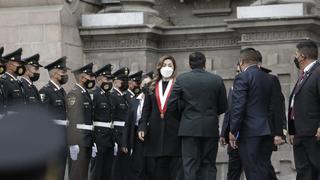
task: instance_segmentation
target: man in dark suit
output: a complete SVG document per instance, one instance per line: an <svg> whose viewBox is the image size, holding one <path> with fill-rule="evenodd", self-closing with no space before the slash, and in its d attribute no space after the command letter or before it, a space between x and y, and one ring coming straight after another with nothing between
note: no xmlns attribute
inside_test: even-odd
<svg viewBox="0 0 320 180"><path fill-rule="evenodd" d="M318 48L316 43L309 40L297 44L296 49L296 55L294 61L301 74L290 96L289 101L288 123L289 133L289 141L293 144L294 156L297 173L296 180L318 180L320 173L320 162L319 164L320 156L320 100L319 102L320 94L320 65L319 61L316 61L318 57Z"/></svg>
<svg viewBox="0 0 320 180"><path fill-rule="evenodd" d="M18 108L24 105L25 105L25 101L24 94L21 83L21 81L17 79L18 76L22 76L25 72L24 62L22 60L21 62L22 49L20 48L15 51L3 56L2 58L6 60L6 73L1 77L3 81L4 91L7 97L7 103L6 112L9 113L16 112L18 106Z"/></svg>
<svg viewBox="0 0 320 180"><path fill-rule="evenodd" d="M112 77L111 73L112 69L112 64L107 64L95 72L96 78L96 88L91 92L93 96L94 115L94 119L93 123L94 127L94 136L95 142L97 146L98 151L96 157L92 158L91 163L90 180L110 180L111 176L111 172L113 161L114 149L113 128L112 121L114 110L115 109L112 101L111 100L110 90L112 89Z"/></svg>
<svg viewBox="0 0 320 180"><path fill-rule="evenodd" d="M80 68L73 71L77 83L73 88L67 95L67 116L69 121L68 132L68 144L70 152L69 167L69 180L87 180L88 176L89 164L91 156L95 156L96 146L94 146L93 132L93 106L92 99L87 90L94 87L95 83L92 70L93 62L85 66Z"/></svg>
<svg viewBox="0 0 320 180"><path fill-rule="evenodd" d="M247 179L252 180L260 179L265 180L269 179L268 175L269 165L269 153L272 152L273 138L271 135L271 128L269 124L271 116L271 106L272 88L273 82L269 75L263 71L258 66L258 57L256 51L250 48L241 50L240 55L239 66L242 73L236 76L233 86L232 103L230 113L230 127L229 140L230 144L233 148L237 148L237 141L240 141L239 148L240 157Z"/></svg>
<svg viewBox="0 0 320 180"><path fill-rule="evenodd" d="M64 56L49 64L43 67L48 70L49 75L50 79L48 83L43 87L39 91L43 107L45 108L48 115L59 128L61 135L65 138L65 142L67 138L67 126L68 124L66 106L66 93L62 86L67 83L68 79L67 71L71 69L66 66L66 57ZM67 143L65 143L64 146L57 159L57 176L58 180L64 180L68 151Z"/></svg>
<svg viewBox="0 0 320 180"><path fill-rule="evenodd" d="M218 116L226 111L227 107L227 102L225 86L221 77L218 76L205 71L206 57L200 52L196 52L189 55L189 64L192 70L192 71L181 75L177 78L173 88L168 109L176 109L181 112L181 117L178 135L182 138L182 156L184 171L184 176L185 180L203 180L216 179L216 174L217 170L215 165L218 147L219 133Z"/></svg>
<svg viewBox="0 0 320 180"><path fill-rule="evenodd" d="M146 180L146 159L144 156L144 152L143 143L138 137L138 126L142 115L142 111L145 97L147 92L141 93L129 103L128 115L126 120L124 129L123 134L123 145L122 149L125 154L130 153L131 157L132 180ZM152 80L146 75L140 84L141 89L149 84ZM135 77L138 79L142 79L142 74L140 74L139 77Z"/></svg>
<svg viewBox="0 0 320 180"><path fill-rule="evenodd" d="M25 97L26 104L28 105L27 107L31 105L39 105L41 104L41 100L39 92L37 88L33 83L34 82L38 80L40 76L39 69L40 67L44 67L40 64L39 63L40 55L38 54L36 54L34 55L23 59L25 65L26 71L21 77L21 82Z"/></svg>

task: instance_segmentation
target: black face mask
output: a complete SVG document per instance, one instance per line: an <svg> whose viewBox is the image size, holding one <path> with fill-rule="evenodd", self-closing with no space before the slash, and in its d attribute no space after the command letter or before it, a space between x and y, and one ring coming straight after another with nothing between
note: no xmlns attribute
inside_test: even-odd
<svg viewBox="0 0 320 180"><path fill-rule="evenodd" d="M19 76L21 76L25 73L26 69L23 65L19 65L21 66L17 66L16 69L14 73Z"/></svg>
<svg viewBox="0 0 320 180"><path fill-rule="evenodd" d="M298 58L295 57L294 59L294 63L297 69L300 69L300 64Z"/></svg>
<svg viewBox="0 0 320 180"><path fill-rule="evenodd" d="M6 71L6 66L1 64L0 65L0 75L5 73Z"/></svg>
<svg viewBox="0 0 320 180"><path fill-rule="evenodd" d="M132 90L135 95L138 95L142 92L139 86L135 86L137 87L133 87L135 88Z"/></svg>
<svg viewBox="0 0 320 180"><path fill-rule="evenodd" d="M143 92L146 96L149 92L149 88L147 84L145 84L142 88L142 94Z"/></svg>
<svg viewBox="0 0 320 180"><path fill-rule="evenodd" d="M120 86L119 90L124 91L128 89L128 82L122 82L121 84L121 88Z"/></svg>
<svg viewBox="0 0 320 180"><path fill-rule="evenodd" d="M84 83L84 87L87 89L92 89L95 85L95 81L93 80L88 80Z"/></svg>
<svg viewBox="0 0 320 180"><path fill-rule="evenodd" d="M60 85L66 84L68 81L68 75L61 75L61 79L58 81Z"/></svg>
<svg viewBox="0 0 320 180"><path fill-rule="evenodd" d="M30 77L30 80L33 82L37 81L39 79L40 75L40 73L33 73L33 77Z"/></svg>
<svg viewBox="0 0 320 180"><path fill-rule="evenodd" d="M100 89L102 89L106 92L108 92L112 89L113 85L113 83L111 82L103 82L100 87L102 88Z"/></svg>

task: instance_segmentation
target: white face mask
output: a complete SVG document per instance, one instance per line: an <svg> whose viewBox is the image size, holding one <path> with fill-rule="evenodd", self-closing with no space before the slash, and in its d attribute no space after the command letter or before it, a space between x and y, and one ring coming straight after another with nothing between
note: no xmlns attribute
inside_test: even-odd
<svg viewBox="0 0 320 180"><path fill-rule="evenodd" d="M165 78L170 78L172 75L174 70L172 69L174 68L168 67L162 67L160 70L161 75Z"/></svg>

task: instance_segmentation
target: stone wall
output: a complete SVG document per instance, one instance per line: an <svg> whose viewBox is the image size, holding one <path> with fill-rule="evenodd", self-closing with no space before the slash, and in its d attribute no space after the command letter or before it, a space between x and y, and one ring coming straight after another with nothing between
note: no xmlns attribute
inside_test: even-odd
<svg viewBox="0 0 320 180"><path fill-rule="evenodd" d="M68 63L70 67L75 68L89 62L94 62L96 69L108 63L112 64L115 70L122 66L127 66L134 72L141 70L148 71L153 70L159 57L166 54L170 54L176 57L179 74L189 70L188 57L191 52L198 51L204 52L207 58L207 70L222 76L228 89L231 87L235 73L235 66L238 59L240 49L247 47L253 47L261 51L263 58L263 66L272 69L274 74L278 75L287 104L289 95L297 78L297 71L293 64L293 60L296 43L304 39L313 39L320 43L320 34L318 30L320 25L319 4L302 16L296 17L262 18L237 19L237 6L250 6L255 0L238 1L234 0L157 0L143 0L132 3L126 0L121 3L107 3L112 1L88 0L73 0L68 2L64 0L9 0L0 0L0 46L5 46L5 54L19 47L24 49L23 56L29 56L35 53L41 53L41 64L46 64L64 55L68 56ZM142 23L136 24L124 22L120 25L82 26L81 15L108 13L110 18L114 12L121 13L139 12L141 10L144 14ZM291 149L290 145L284 145L273 155L272 159L280 180L292 180L295 176ZM218 157L219 179L225 179L227 170L227 155L224 147L220 147ZM48 80L46 74L43 70L41 79L37 85L40 86ZM138 7L146 3L148 7ZM152 8L150 4L156 4Z"/></svg>
<svg viewBox="0 0 320 180"><path fill-rule="evenodd" d="M68 65L73 68L84 64L84 55L82 49L82 41L80 37L78 28L80 21L80 15L84 12L96 12L97 10L95 6L76 0L71 4L67 3L63 0L33 1L6 1L2 0L0 3L0 21L1 25L0 30L0 46L4 46L5 50L5 54L10 52L20 47L23 47L23 57L31 56L36 53L40 53L40 63L45 65L63 56L68 56ZM47 72L43 69L41 69L41 77L36 85L40 87L47 82L48 77Z"/></svg>

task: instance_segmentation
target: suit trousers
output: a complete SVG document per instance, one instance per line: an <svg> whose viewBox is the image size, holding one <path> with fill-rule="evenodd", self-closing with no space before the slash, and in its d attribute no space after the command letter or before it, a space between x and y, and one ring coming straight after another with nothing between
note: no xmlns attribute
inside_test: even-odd
<svg viewBox="0 0 320 180"><path fill-rule="evenodd" d="M114 155L114 149L113 147L109 147L101 146L97 145L98 152L97 153L96 157L91 159L91 165L90 180L110 180L111 178L111 173Z"/></svg>
<svg viewBox="0 0 320 180"><path fill-rule="evenodd" d="M239 151L238 149L234 149L229 145L228 144L227 151L229 157L228 164L227 180L240 180L240 179L243 169L240 157Z"/></svg>
<svg viewBox="0 0 320 180"><path fill-rule="evenodd" d="M217 175L216 160L218 148L218 137L214 138L194 137L182 137L182 158L183 162L184 176L185 180L215 180Z"/></svg>
<svg viewBox="0 0 320 180"><path fill-rule="evenodd" d="M80 147L80 150L78 155L77 160L72 160L69 156L69 180L87 180L88 178L89 165L91 156L92 148L84 147Z"/></svg>
<svg viewBox="0 0 320 180"><path fill-rule="evenodd" d="M148 180L183 180L182 163L181 159L182 158L178 157L162 156L164 157L147 157L147 174Z"/></svg>
<svg viewBox="0 0 320 180"><path fill-rule="evenodd" d="M130 179L135 180L146 180L146 159L144 156L144 148L143 143L137 136L135 139L135 142L131 157L131 162L132 178Z"/></svg>
<svg viewBox="0 0 320 180"><path fill-rule="evenodd" d="M320 175L320 162L319 164L320 156L320 141L316 141L316 137L295 137L294 140L293 147L295 163L296 168L297 172L297 175L296 179L299 180L318 180Z"/></svg>
<svg viewBox="0 0 320 180"><path fill-rule="evenodd" d="M269 180L270 166L270 151L272 151L273 139L271 136L258 136L254 137L244 137L240 139L239 147L239 151L241 160L245 173L247 180Z"/></svg>

